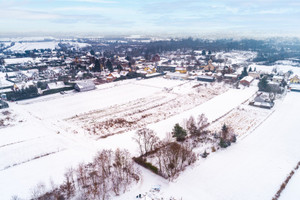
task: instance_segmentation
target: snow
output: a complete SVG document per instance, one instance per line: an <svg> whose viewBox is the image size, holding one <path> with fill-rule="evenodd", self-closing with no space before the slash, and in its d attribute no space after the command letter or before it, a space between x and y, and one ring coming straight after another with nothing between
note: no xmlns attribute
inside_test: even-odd
<svg viewBox="0 0 300 200"><path fill-rule="evenodd" d="M100 85L95 90L82 93L68 92L64 95L56 94L10 104L10 112L14 115L20 116L24 119L13 125L0 129L0 189L1 199L10 199L12 195L17 195L22 198L30 199L31 189L41 181L49 187L50 178L57 184L61 184L66 168L75 167L81 162L89 162L98 150L105 149L127 148L134 157L137 153L138 145L132 140L135 130L130 131L97 140L93 137L83 134L79 129L77 134L70 132L74 125L64 119L97 110L116 107L144 99L153 98L164 93L167 97L184 96L198 89L190 87L200 82L192 81L166 80L160 77L146 80L129 80ZM113 199L135 199L136 195L147 193L147 196L167 198L171 197L182 198L186 200L203 199L211 200L224 199L271 199L286 176L299 160L300 150L298 146L300 141L298 117L300 93L288 93L283 102L279 102L274 113L263 123L251 133L239 139L237 144L232 145L227 149L212 153L205 159L200 159L179 176L174 182L170 182L142 168L142 179L137 185L133 185L130 191ZM256 86L242 89L231 89L195 106L161 121L147 125L156 131L161 138L165 137L166 133L171 131L175 123L181 123L184 119L204 113L208 116L209 121L213 121L228 113L234 113L238 106L249 99L257 90ZM161 185L161 192L149 191L156 185ZM172 89L170 93L165 91L165 86ZM257 116L255 111L252 116ZM203 93L209 91L203 89ZM206 87L211 88L211 84Z"/></svg>
<svg viewBox="0 0 300 200"><path fill-rule="evenodd" d="M227 149L212 154L206 159L200 159L194 166L189 168L179 176L179 178L173 182L167 183L158 180L152 181L158 177L144 173L143 183L135 188L131 191L116 199L132 199L138 193L144 193L149 191L151 183L160 184L163 192L156 197L175 197L178 199L182 198L186 200L203 199L209 200L226 199L236 200L243 199L271 199L275 194L291 169L295 166L298 161L300 153L298 146L300 141L299 130L300 126L297 117L300 106L299 102L300 98L300 94L293 93L289 93L287 97L273 114L260 126L256 130ZM293 178L297 182L292 184L289 195L285 199L299 199L300 197L296 183L299 183L299 179Z"/></svg>
<svg viewBox="0 0 300 200"><path fill-rule="evenodd" d="M281 193L280 200L298 200L300 196L300 192L299 188L300 182L300 173L299 168L291 179L286 187L286 189Z"/></svg>
<svg viewBox="0 0 300 200"><path fill-rule="evenodd" d="M163 138L167 132L171 132L173 128L176 123L182 123L184 119L188 119L190 116L194 116L195 120L201 113L205 114L209 122L211 122L221 117L254 95L257 90L254 86L243 90L232 89L202 104L180 114L162 121L158 122L159 123L149 125L149 128L155 130L160 137ZM223 103L226 102L226 104Z"/></svg>
<svg viewBox="0 0 300 200"><path fill-rule="evenodd" d="M216 58L219 59L224 59L226 60L226 64L241 64L245 63L249 60L254 59L257 55L257 53L256 52L248 51L233 51L229 52L220 52L216 53Z"/></svg>
<svg viewBox="0 0 300 200"><path fill-rule="evenodd" d="M68 44L75 47L79 48L83 48L86 47L91 46L91 45L87 43L75 42L71 42L67 41L69 42L61 42L64 44Z"/></svg>
<svg viewBox="0 0 300 200"><path fill-rule="evenodd" d="M249 65L249 68L255 69L256 67L256 71L267 72L267 73L271 73L274 68L276 68L278 73L279 72L282 71L284 73L289 72L287 71L292 70L294 74L300 75L300 67L296 67L292 65L289 65L289 63L283 62L279 63L281 64L277 64L270 66L258 64L253 64Z"/></svg>
<svg viewBox="0 0 300 200"><path fill-rule="evenodd" d="M15 41L13 42L24 41L40 41L49 40L53 40L56 38L49 36L45 36L47 37L21 37L5 38L0 38L0 41L13 41L11 42Z"/></svg>
<svg viewBox="0 0 300 200"><path fill-rule="evenodd" d="M7 50L14 51L19 51L23 52L27 50L42 49L53 49L58 48L58 42L50 41L52 42L16 42L15 45L7 49Z"/></svg>
<svg viewBox="0 0 300 200"><path fill-rule="evenodd" d="M13 86L13 83L9 81L6 80L6 73L0 72L0 88L3 87Z"/></svg>
<svg viewBox="0 0 300 200"><path fill-rule="evenodd" d="M18 58L4 59L5 60L5 64L19 64L28 62L35 63L40 63L40 59L38 58L33 59L35 58L25 57L23 58Z"/></svg>

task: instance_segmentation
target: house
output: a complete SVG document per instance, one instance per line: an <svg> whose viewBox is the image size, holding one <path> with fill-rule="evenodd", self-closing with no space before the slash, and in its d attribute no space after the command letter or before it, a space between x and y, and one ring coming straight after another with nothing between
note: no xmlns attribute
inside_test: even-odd
<svg viewBox="0 0 300 200"><path fill-rule="evenodd" d="M82 92L92 90L96 88L94 82L90 80L86 80L78 82L75 85L75 89L80 92Z"/></svg>
<svg viewBox="0 0 300 200"><path fill-rule="evenodd" d="M123 71L125 70L121 71L120 72L120 76L126 76L128 73L128 71Z"/></svg>
<svg viewBox="0 0 300 200"><path fill-rule="evenodd" d="M290 80L289 79L290 83L295 83L299 84L300 82L300 77L299 79L298 75L293 76Z"/></svg>
<svg viewBox="0 0 300 200"><path fill-rule="evenodd" d="M210 82L214 82L215 80L215 78L210 76L200 75L201 76L197 76L197 80L199 81Z"/></svg>
<svg viewBox="0 0 300 200"><path fill-rule="evenodd" d="M248 86L249 87L252 82L253 82L254 78L250 76L246 76L244 77L240 80L240 84L245 85L243 86Z"/></svg>
<svg viewBox="0 0 300 200"><path fill-rule="evenodd" d="M270 98L267 98L261 93L257 95L254 99L254 100L249 103L250 105L258 107L263 108L271 109L274 105L275 104L268 99Z"/></svg>
<svg viewBox="0 0 300 200"><path fill-rule="evenodd" d="M175 72L178 72L183 74L187 72L187 69L184 67L176 67L175 70Z"/></svg>
<svg viewBox="0 0 300 200"><path fill-rule="evenodd" d="M117 79L118 77L119 79L121 75L117 72L113 71L115 72L111 72L107 77L106 76L107 80L112 80L110 81Z"/></svg>
<svg viewBox="0 0 300 200"><path fill-rule="evenodd" d="M280 86L280 83L272 81L269 81L268 84L270 87L272 92L281 93L283 93L284 89L284 88Z"/></svg>
<svg viewBox="0 0 300 200"><path fill-rule="evenodd" d="M217 69L216 68L213 64L212 66L212 60L209 60L208 63L208 65L202 66L199 67L202 68L203 68L205 72L213 72Z"/></svg>
<svg viewBox="0 0 300 200"><path fill-rule="evenodd" d="M155 66L151 65L150 65L146 67L145 66L144 71L145 71L149 74L155 73L156 71L156 70Z"/></svg>

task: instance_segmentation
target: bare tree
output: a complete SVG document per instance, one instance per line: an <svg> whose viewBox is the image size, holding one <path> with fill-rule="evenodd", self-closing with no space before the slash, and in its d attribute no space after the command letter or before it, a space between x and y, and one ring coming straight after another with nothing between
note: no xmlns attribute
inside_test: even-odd
<svg viewBox="0 0 300 200"><path fill-rule="evenodd" d="M206 114L202 114L198 116L197 126L198 130L199 133L197 134L202 134L204 129L205 128L209 125L208 120L208 118L204 115Z"/></svg>
<svg viewBox="0 0 300 200"><path fill-rule="evenodd" d="M64 175L65 179L63 185L61 185L61 189L65 192L68 199L70 199L75 193L75 188L76 190L75 186L74 175L74 170L71 168L70 167Z"/></svg>
<svg viewBox="0 0 300 200"><path fill-rule="evenodd" d="M163 147L156 153L157 159L161 174L167 178L171 179L175 178L178 173L183 170L186 166L196 161L196 156L192 151L191 145L179 144L177 142L173 142Z"/></svg>
<svg viewBox="0 0 300 200"><path fill-rule="evenodd" d="M133 140L137 142L139 146L140 152L141 155L148 154L149 152L154 150L159 142L159 138L158 138L153 130L146 128L144 128L137 131L135 137L133 137Z"/></svg>
<svg viewBox="0 0 300 200"><path fill-rule="evenodd" d="M186 122L186 127L190 135L194 136L198 134L198 130L196 125L195 120L193 116L191 116Z"/></svg>
<svg viewBox="0 0 300 200"><path fill-rule="evenodd" d="M32 194L31 198L34 200L39 199L39 197L40 197L45 193L46 189L46 187L44 183L41 182L37 184L36 187L35 186L32 190Z"/></svg>

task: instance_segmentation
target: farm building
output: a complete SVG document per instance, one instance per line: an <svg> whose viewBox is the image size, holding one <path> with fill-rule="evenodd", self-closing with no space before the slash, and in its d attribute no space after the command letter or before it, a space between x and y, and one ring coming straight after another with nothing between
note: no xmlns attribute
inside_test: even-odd
<svg viewBox="0 0 300 200"><path fill-rule="evenodd" d="M63 81L58 81L56 82L52 82L47 84L47 89L50 90L54 89L58 89L66 87Z"/></svg>
<svg viewBox="0 0 300 200"><path fill-rule="evenodd" d="M167 71L171 72L175 72L175 70L177 66L171 65L160 65L162 66L157 66L157 70L156 71L160 72Z"/></svg>
<svg viewBox="0 0 300 200"><path fill-rule="evenodd" d="M95 85L93 81L89 80L84 80L86 81L77 82L75 85L75 89L80 92L88 91L91 90L95 89Z"/></svg>
<svg viewBox="0 0 300 200"><path fill-rule="evenodd" d="M240 80L240 84L245 85L243 86L248 86L249 87L252 82L253 82L254 78L250 76L246 76Z"/></svg>
<svg viewBox="0 0 300 200"><path fill-rule="evenodd" d="M214 82L215 80L215 78L210 76L200 75L202 76L197 76L197 80L200 81L210 82Z"/></svg>
<svg viewBox="0 0 300 200"><path fill-rule="evenodd" d="M189 74L174 73L167 73L165 77L168 79L184 80L187 80L189 76L187 75Z"/></svg>

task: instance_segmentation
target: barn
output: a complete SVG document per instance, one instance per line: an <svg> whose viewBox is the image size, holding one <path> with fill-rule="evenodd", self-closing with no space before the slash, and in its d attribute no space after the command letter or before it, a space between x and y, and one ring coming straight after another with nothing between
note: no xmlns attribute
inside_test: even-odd
<svg viewBox="0 0 300 200"><path fill-rule="evenodd" d="M75 90L76 90L80 92L82 92L91 90L95 89L95 85L93 81L89 80L84 80L86 81L81 81L76 83L75 86Z"/></svg>
<svg viewBox="0 0 300 200"><path fill-rule="evenodd" d="M210 82L214 82L215 80L215 78L210 76L200 75L202 76L198 76L197 79L199 81Z"/></svg>

